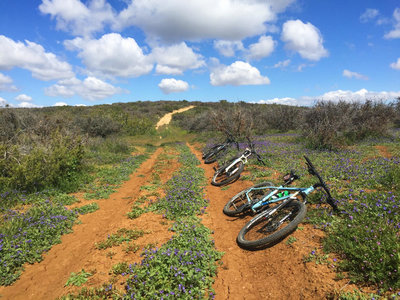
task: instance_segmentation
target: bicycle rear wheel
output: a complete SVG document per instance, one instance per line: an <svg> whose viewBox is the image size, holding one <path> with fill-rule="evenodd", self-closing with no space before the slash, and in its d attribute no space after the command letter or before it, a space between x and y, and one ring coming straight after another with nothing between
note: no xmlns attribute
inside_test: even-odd
<svg viewBox="0 0 400 300"><path fill-rule="evenodd" d="M261 213L252 219L242 228L237 237L237 241L240 246L247 249L256 249L278 241L283 237L293 231L306 215L306 205L302 202L295 200L293 200L283 207L279 209L272 214L270 214L270 210L267 210Z"/></svg>
<svg viewBox="0 0 400 300"><path fill-rule="evenodd" d="M205 159L206 158L216 150L220 145L216 145L208 149L203 151L202 154L202 159Z"/></svg>
<svg viewBox="0 0 400 300"><path fill-rule="evenodd" d="M244 168L244 165L242 161L240 161L236 162L227 172L227 169L230 165L236 158L233 160L231 160L231 163L228 163L223 166L216 171L211 182L212 185L217 186L222 186L234 181L239 178L240 175Z"/></svg>
<svg viewBox="0 0 400 300"><path fill-rule="evenodd" d="M273 186L272 182L264 182L257 184L246 189L240 192L230 199L224 207L223 210L224 214L231 216L236 216L249 210L251 203L249 203L246 194L249 190L251 190L248 194L249 198L254 200L255 199L259 199L266 195L270 192L270 189L255 189L262 187Z"/></svg>

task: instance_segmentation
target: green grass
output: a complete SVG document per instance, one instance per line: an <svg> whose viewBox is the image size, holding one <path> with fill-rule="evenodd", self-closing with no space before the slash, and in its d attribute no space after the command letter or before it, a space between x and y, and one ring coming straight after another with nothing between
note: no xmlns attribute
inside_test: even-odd
<svg viewBox="0 0 400 300"><path fill-rule="evenodd" d="M85 271L83 268L79 273L71 273L71 274L65 285L66 286L80 286L88 281L89 277L93 275L93 274L90 273Z"/></svg>
<svg viewBox="0 0 400 300"><path fill-rule="evenodd" d="M98 210L99 208L98 204L95 202L93 202L93 203L85 205L81 207L74 208L73 211L78 213L82 215L86 214L91 213Z"/></svg>
<svg viewBox="0 0 400 300"><path fill-rule="evenodd" d="M108 236L106 240L95 244L95 247L100 250L102 250L110 248L116 246L118 246L125 242L129 242L133 240L135 240L144 235L146 232L142 230L121 228L115 233Z"/></svg>
<svg viewBox="0 0 400 300"><path fill-rule="evenodd" d="M133 207L132 205L131 211L127 213L128 218L131 219L135 219L142 215L145 211L146 210L138 206L134 205Z"/></svg>

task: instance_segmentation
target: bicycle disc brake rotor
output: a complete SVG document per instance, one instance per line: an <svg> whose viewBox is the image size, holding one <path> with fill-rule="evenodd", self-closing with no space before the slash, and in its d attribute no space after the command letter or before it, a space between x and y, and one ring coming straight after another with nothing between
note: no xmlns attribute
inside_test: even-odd
<svg viewBox="0 0 400 300"><path fill-rule="evenodd" d="M261 227L258 231L261 233L270 233L276 231L281 225L284 221L288 219L291 220L290 217L293 213L291 210L287 212L287 209L282 209L274 216L272 218L268 223ZM268 218L268 215L267 217L264 218Z"/></svg>

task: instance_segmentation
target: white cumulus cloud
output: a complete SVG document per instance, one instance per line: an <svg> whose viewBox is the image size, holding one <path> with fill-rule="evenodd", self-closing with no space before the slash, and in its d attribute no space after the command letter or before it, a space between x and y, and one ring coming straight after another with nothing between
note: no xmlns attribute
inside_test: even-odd
<svg viewBox="0 0 400 300"><path fill-rule="evenodd" d="M57 107L64 106L68 106L68 104L64 102L56 102L53 106Z"/></svg>
<svg viewBox="0 0 400 300"><path fill-rule="evenodd" d="M48 52L40 45L26 40L25 44L21 42L16 42L9 38L3 35L0 35L0 70L8 70L17 67L26 69L32 72L32 76L35 78L46 81L67 78L74 76L71 65L57 58L55 54Z"/></svg>
<svg viewBox="0 0 400 300"><path fill-rule="evenodd" d="M219 65L213 69L210 75L210 83L214 86L218 86L231 85L235 86L246 85L256 85L269 84L270 82L269 78L261 75L258 69L252 66L248 63L241 61L237 61L228 66L223 65Z"/></svg>
<svg viewBox="0 0 400 300"><path fill-rule="evenodd" d="M115 77L113 76L126 77L137 77L151 72L153 65L149 56L145 55L141 49L133 38L124 38L118 33L104 34L100 39L87 39L77 38L73 40L64 41L64 45L70 50L79 50L78 57L80 57L90 73L96 76Z"/></svg>
<svg viewBox="0 0 400 300"><path fill-rule="evenodd" d="M396 8L394 11L393 15L394 21L394 27L391 31L384 35L384 38L389 39L393 39L400 38L400 8Z"/></svg>
<svg viewBox="0 0 400 300"><path fill-rule="evenodd" d="M276 98L265 100L260 100L256 103L261 104L277 104L290 105L294 106L299 105L299 104L297 100L298 99L287 97L283 98Z"/></svg>
<svg viewBox="0 0 400 300"><path fill-rule="evenodd" d="M324 48L323 43L323 39L321 34L317 27L310 23L304 23L300 20L289 20L283 24L283 27L281 35L281 40L286 43L285 47L290 50L299 53L301 57L310 60L317 61L324 57L328 56L328 51Z"/></svg>
<svg viewBox="0 0 400 300"><path fill-rule="evenodd" d="M191 48L187 46L185 42L180 43L165 47L156 47L152 49L151 58L157 63L156 70L157 74L179 75L183 74L183 72L189 69L196 69L205 66L205 62L203 59L202 55L195 53Z"/></svg>
<svg viewBox="0 0 400 300"><path fill-rule="evenodd" d="M390 67L397 70L400 70L400 58L398 58L397 61L390 64Z"/></svg>
<svg viewBox="0 0 400 300"><path fill-rule="evenodd" d="M345 69L342 74L344 77L351 78L366 80L368 80L368 77L362 74L355 72L350 71L346 69Z"/></svg>
<svg viewBox="0 0 400 300"><path fill-rule="evenodd" d="M105 98L110 97L116 94L124 92L123 90L99 79L91 76L89 76L82 81L76 78L66 79L68 80L62 80L51 86L45 89L45 94L48 96L69 98L77 95L85 99L90 100L100 100Z"/></svg>
<svg viewBox="0 0 400 300"><path fill-rule="evenodd" d="M16 95L15 100L23 102L30 102L32 101L32 97L25 94L21 94L17 96Z"/></svg>
<svg viewBox="0 0 400 300"><path fill-rule="evenodd" d="M2 73L0 73L0 91L14 91L18 89L13 85L13 81L11 77L7 76Z"/></svg>
<svg viewBox="0 0 400 300"><path fill-rule="evenodd" d="M244 49L243 43L240 41L219 40L217 40L215 41L214 42L214 48L222 55L227 57L231 57L235 56L236 51L243 51Z"/></svg>
<svg viewBox="0 0 400 300"><path fill-rule="evenodd" d="M396 92L392 91L383 91L379 92L369 91L365 89L361 89L357 91L345 90L339 90L327 92L321 95L313 97L308 96L304 96L296 98L276 98L264 100L260 100L255 103L266 104L270 104L275 103L280 104L300 106L310 106L314 105L318 101L330 101L337 102L341 101L354 102L364 102L368 100L377 101L389 101L397 99L400 95L400 91Z"/></svg>
<svg viewBox="0 0 400 300"><path fill-rule="evenodd" d="M41 5L39 6L39 10L44 14L49 14L52 18L56 20L56 27L57 29L69 32L75 35L87 37L91 36L94 32L101 32L107 24L111 25L114 21L116 16L114 11L109 3L104 0L89 0L87 6L78 0L43 0Z"/></svg>
<svg viewBox="0 0 400 300"><path fill-rule="evenodd" d="M129 6L118 14L117 21L114 25L114 29L122 29L131 26L138 26L146 33L147 37L159 38L166 41L177 41L206 39L211 38L225 40L241 40L247 37L263 34L267 31L267 22L271 22L275 21L277 13L284 11L294 0L279 1L251 0L225 0L221 1L207 0L187 0L183 2L180 0L136 0L130 2Z"/></svg>
<svg viewBox="0 0 400 300"><path fill-rule="evenodd" d="M355 92L348 90L339 90L328 92L316 98L322 100L337 101L341 100L346 101L355 101L378 100L383 100L381 101L389 100L393 100L400 96L400 91L396 92L390 91L391 92L383 91L379 92L369 91L365 89L361 89Z"/></svg>
<svg viewBox="0 0 400 300"><path fill-rule="evenodd" d="M173 78L164 78L166 79L162 79L158 86L162 91L163 93L167 94L179 92L183 92L188 90L189 88L189 84L186 82L181 80L177 80Z"/></svg>
<svg viewBox="0 0 400 300"><path fill-rule="evenodd" d="M277 32L277 27L272 23L276 21L277 14L284 11L297 0L223 0L219 1L209 0L186 0L183 4L182 0L123 0L126 4L125 8L118 12L105 0L43 0L38 9L44 14L49 15L56 23L56 28L68 32L75 36L80 36L88 38L110 26L115 31L120 31L131 26L136 26L142 29L150 40L155 39L178 42L186 40L195 40L213 38L217 39L238 40L248 37L263 34L267 32Z"/></svg>
<svg viewBox="0 0 400 300"><path fill-rule="evenodd" d="M249 59L253 60L258 60L268 56L273 52L275 47L277 43L273 39L271 36L266 36L264 35L259 38L258 42L250 45L247 51L246 57Z"/></svg>
<svg viewBox="0 0 400 300"><path fill-rule="evenodd" d="M35 108L40 106L34 104L31 102L22 102L18 104L18 107L23 108Z"/></svg>

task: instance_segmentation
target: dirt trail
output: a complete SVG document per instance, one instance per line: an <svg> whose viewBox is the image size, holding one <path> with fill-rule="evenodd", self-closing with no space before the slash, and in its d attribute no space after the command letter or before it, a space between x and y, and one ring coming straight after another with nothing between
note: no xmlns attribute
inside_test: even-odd
<svg viewBox="0 0 400 300"><path fill-rule="evenodd" d="M136 228L146 230L151 230L151 234L146 234L138 240L138 244L155 243L164 243L170 238L171 234L168 230L168 225L161 222L162 217L151 213L145 214L134 220L127 218L126 214L130 209L134 201L140 194L140 187L149 181L153 168L158 156L164 149L158 148L131 176L129 181L125 182L116 193L112 194L109 199L97 200L100 209L93 213L80 216L81 224L74 226L73 233L62 236L62 243L52 247L50 251L44 255L44 261L32 265L26 264L25 269L20 278L13 285L6 287L0 287L1 299L54 299L79 288L64 287L72 272L79 272L82 268L86 271L92 270L96 273L88 282L88 286L99 286L107 281L110 270L115 263L125 261L132 263L140 260L139 254L124 254L123 250L116 254L113 260L106 256L106 250L97 250L94 244L105 240L109 234L115 233L119 228Z"/></svg>
<svg viewBox="0 0 400 300"><path fill-rule="evenodd" d="M203 217L203 223L214 232L213 236L217 250L225 252L214 285L217 294L216 299L323 299L329 293L347 286L347 281L334 281L335 273L326 265L317 265L313 262L304 263L302 258L319 246L322 233L307 225L301 225L302 230L298 230L290 236L296 240L289 244L288 238L271 248L255 252L245 251L236 245L236 236L247 220L227 217L222 212L222 208L229 199L238 192L252 184L239 179L226 190L208 184L207 195L210 202L207 212ZM96 201L100 208L97 212L79 217L82 223L73 227L74 232L63 236L61 244L56 245L45 255L42 262L26 266L22 276L10 287L0 287L1 299L52 299L80 290L80 287L64 287L72 272L78 272L82 269L95 273L84 286L89 287L97 287L110 280L110 271L115 263L124 261L131 263L140 261L140 253L128 253L113 248L113 259L106 255L112 250L97 250L94 244L105 240L108 235L122 228L136 228L152 231L137 240L138 245L153 243L160 245L168 241L172 233L161 216L147 213L132 221L125 216L135 201L142 194L141 187L151 180L158 157L164 150L159 147L153 155L138 168L116 193L112 194L109 199ZM176 160L163 161L166 170L162 175L162 183L166 181L179 166ZM209 183L214 172L211 165L202 165ZM201 162L201 154L194 147L190 147ZM117 286L121 291L124 286Z"/></svg>
<svg viewBox="0 0 400 300"><path fill-rule="evenodd" d="M374 146L379 152L382 157L387 158L391 158L392 156L390 152L388 150L386 146L381 145L377 145L375 146Z"/></svg>
<svg viewBox="0 0 400 300"><path fill-rule="evenodd" d="M223 264L219 269L214 286L216 293L216 299L244 299L248 300L271 299L324 299L328 293L338 290L347 285L347 281L334 281L335 273L326 265L316 265L315 262L304 263L302 258L319 246L322 233L308 225L301 224L301 229L294 232L291 237L296 239L294 243L288 244L288 237L277 245L267 249L253 252L241 249L236 242L237 235L249 218L245 219L235 218L225 216L222 211L223 207L230 198L240 191L252 185L249 181L238 180L226 190L211 185L207 185L207 197L211 200L207 210L208 214L204 216L203 223L214 232L213 236L217 249L224 252ZM213 165L202 165L208 183L214 174ZM191 146L191 150L201 162L201 153Z"/></svg>
<svg viewBox="0 0 400 300"><path fill-rule="evenodd" d="M196 106L192 106L194 105L190 106L176 110L170 113L168 113L161 118L156 125L156 129L160 129L158 128L164 125L168 125L171 121L172 119L172 115L177 113L181 113L191 109L195 107Z"/></svg>

